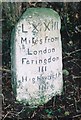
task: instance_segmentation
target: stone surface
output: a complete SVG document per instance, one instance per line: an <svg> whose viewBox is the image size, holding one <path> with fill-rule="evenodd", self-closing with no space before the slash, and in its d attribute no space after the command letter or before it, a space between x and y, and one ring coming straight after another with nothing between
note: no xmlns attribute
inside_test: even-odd
<svg viewBox="0 0 81 120"><path fill-rule="evenodd" d="M13 32L12 33L12 41L11 46L12 52L11 56L12 64L12 85L16 99L17 100L24 103L28 103L30 106L35 107L39 105L41 105L47 102L54 96L57 94L61 94L63 86L62 71L62 51L61 38L60 31L61 23L60 18L57 12L48 8L30 8L26 10L26 11L22 16L16 26Z"/></svg>

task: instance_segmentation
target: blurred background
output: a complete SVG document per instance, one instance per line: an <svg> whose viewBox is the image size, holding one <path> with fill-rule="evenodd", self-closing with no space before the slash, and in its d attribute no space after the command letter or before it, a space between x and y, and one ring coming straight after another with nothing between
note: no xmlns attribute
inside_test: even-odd
<svg viewBox="0 0 81 120"><path fill-rule="evenodd" d="M81 120L81 2L17 2L5 2L0 4L2 4L2 70L1 68L2 74L2 104L2 120ZM61 20L61 38L62 44L63 64L63 81L64 83L63 88L63 92L61 96L56 95L58 96L52 98L49 102L44 105L37 108L31 108L27 105L19 104L15 99L15 97L12 90L11 81L11 52L10 48L11 40L11 33L15 25L18 21L22 15L28 7L41 7L50 8L58 12L60 16Z"/></svg>

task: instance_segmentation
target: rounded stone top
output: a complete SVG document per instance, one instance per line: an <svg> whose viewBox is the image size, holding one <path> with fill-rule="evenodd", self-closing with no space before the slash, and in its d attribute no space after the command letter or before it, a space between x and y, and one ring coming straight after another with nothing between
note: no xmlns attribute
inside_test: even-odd
<svg viewBox="0 0 81 120"><path fill-rule="evenodd" d="M33 18L37 18L38 16L38 18L49 17L53 18L58 19L60 18L58 13L55 11L49 8L28 8L22 16L21 19L28 19L29 17L29 19Z"/></svg>

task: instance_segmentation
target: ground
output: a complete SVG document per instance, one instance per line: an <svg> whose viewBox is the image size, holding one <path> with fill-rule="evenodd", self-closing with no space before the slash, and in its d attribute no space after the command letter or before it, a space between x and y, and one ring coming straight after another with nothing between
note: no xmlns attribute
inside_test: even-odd
<svg viewBox="0 0 81 120"><path fill-rule="evenodd" d="M43 3L22 3L11 4L9 3L4 3L3 6L3 11L2 18L3 16L2 23L3 23L2 36L3 40L2 45L2 111L2 120L81 120L81 21L80 23L81 15L81 10L80 5L81 3ZM61 27L62 44L63 62L63 91L61 96L56 95L58 96L52 98L49 102L44 105L34 109L29 108L29 107L30 106L17 103L14 96L11 84L11 72L10 68L11 64L10 51L10 40L11 32L14 27L16 22L17 22L18 16L13 14L13 9L17 7L18 6L16 5L21 6L20 13L19 15L24 12L27 7L40 7L44 6L45 7L49 7L57 11L61 17L61 22L62 20ZM15 9L18 10L18 9L19 8ZM16 11L18 12L17 14L20 12Z"/></svg>

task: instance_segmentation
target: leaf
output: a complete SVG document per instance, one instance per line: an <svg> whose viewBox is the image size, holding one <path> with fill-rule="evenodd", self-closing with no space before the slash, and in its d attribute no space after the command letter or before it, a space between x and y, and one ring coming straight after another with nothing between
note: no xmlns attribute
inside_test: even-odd
<svg viewBox="0 0 81 120"><path fill-rule="evenodd" d="M69 75L69 71L65 69L64 68L63 73L66 77L67 76Z"/></svg>

